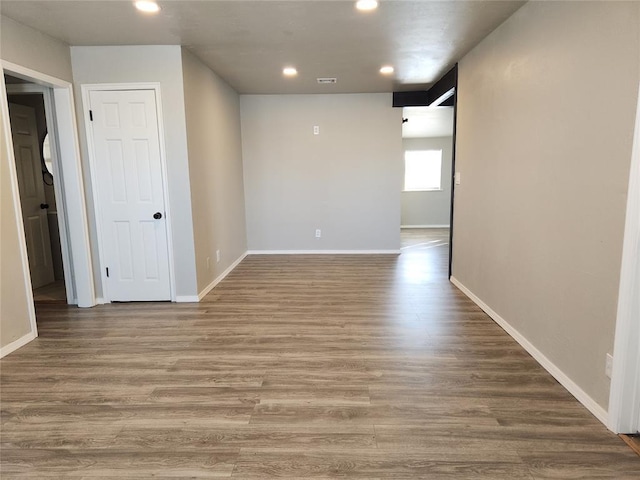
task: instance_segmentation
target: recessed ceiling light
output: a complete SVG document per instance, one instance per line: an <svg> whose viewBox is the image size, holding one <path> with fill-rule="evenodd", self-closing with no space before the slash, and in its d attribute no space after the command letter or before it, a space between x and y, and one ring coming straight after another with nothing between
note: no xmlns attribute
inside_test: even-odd
<svg viewBox="0 0 640 480"><path fill-rule="evenodd" d="M135 2L135 7L139 10L146 13L155 13L159 12L160 8L158 4L154 1L148 0L139 0Z"/></svg>
<svg viewBox="0 0 640 480"><path fill-rule="evenodd" d="M376 0L358 0L356 3L356 8L359 10L364 11L368 11L375 10L378 6L378 1Z"/></svg>
<svg viewBox="0 0 640 480"><path fill-rule="evenodd" d="M297 72L296 68L292 67L285 67L283 70L283 74L286 76L296 76L298 72Z"/></svg>
<svg viewBox="0 0 640 480"><path fill-rule="evenodd" d="M392 74L394 71L394 67L392 66L387 65L380 68L379 72L386 75L388 74Z"/></svg>

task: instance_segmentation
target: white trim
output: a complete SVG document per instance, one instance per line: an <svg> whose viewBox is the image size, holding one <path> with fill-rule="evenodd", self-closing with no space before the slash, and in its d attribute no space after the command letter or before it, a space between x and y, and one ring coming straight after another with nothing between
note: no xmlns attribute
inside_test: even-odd
<svg viewBox="0 0 640 480"><path fill-rule="evenodd" d="M53 88L53 96L56 130L58 137L58 150L63 168L60 177L64 187L64 204L69 235L71 263L73 270L73 279L78 307L91 307L95 305L95 288L90 241L82 163L78 138L77 120L75 112L73 92L71 85L66 88Z"/></svg>
<svg viewBox="0 0 640 480"><path fill-rule="evenodd" d="M0 358L2 358L17 350L30 342L36 338L37 338L37 334L33 332L30 332L16 340L1 348L0 349Z"/></svg>
<svg viewBox="0 0 640 480"><path fill-rule="evenodd" d="M89 112L91 110L90 95L92 91L146 90L153 90L155 95L157 121L159 140L161 172L163 188L165 221L166 228L170 291L170 300L177 302L194 300L179 300L176 294L174 262L170 207L168 186L167 163L161 94L161 87L159 82L145 82L143 83L93 84L81 85L85 129L87 141L89 168L92 185L92 202L97 220L96 225L96 233L98 240L98 262L102 287L102 298L105 303L109 303L110 299L104 262L105 256L103 251L100 208L97 190L98 183L95 171L95 148L92 127ZM198 298L193 296L179 298Z"/></svg>
<svg viewBox="0 0 640 480"><path fill-rule="evenodd" d="M27 314L31 331L26 335L32 335L34 339L38 334L36 320L30 271L24 229L22 212L20 200L14 152L12 142L12 137L6 89L3 74L0 82L0 113L2 116L3 130L0 134L6 139L6 159L8 163L9 176L11 187L13 212L15 219L15 226L18 233L19 253L21 262L27 308ZM18 339L2 349L3 351L12 345L16 344L15 350L29 341L28 339L22 344ZM13 350L8 349L6 354Z"/></svg>
<svg viewBox="0 0 640 480"><path fill-rule="evenodd" d="M613 360L612 378L609 402L609 419L608 426L614 433L637 433L640 429L640 93L639 93L630 170L625 227L623 246Z"/></svg>
<svg viewBox="0 0 640 480"><path fill-rule="evenodd" d="M607 411L603 408L573 381L557 366L504 319L494 311L460 282L453 275L449 280L468 297L513 338L517 342L549 373L601 422L606 425L608 416Z"/></svg>
<svg viewBox="0 0 640 480"><path fill-rule="evenodd" d="M401 225L401 229L427 229L434 228L432 229L439 228L450 228L450 224L436 225L433 224L429 225Z"/></svg>
<svg viewBox="0 0 640 480"><path fill-rule="evenodd" d="M31 69L5 60L0 60L2 69L10 71L10 75L30 82L34 82L38 84L56 88L58 87L65 88L71 88L72 84L69 82Z"/></svg>
<svg viewBox="0 0 640 480"><path fill-rule="evenodd" d="M245 252L237 259L221 274L202 290L198 295L198 300L200 301L217 285L229 274L237 267L248 254L248 252Z"/></svg>
<svg viewBox="0 0 640 480"><path fill-rule="evenodd" d="M178 303L198 303L200 300L198 295L185 295L183 296L176 296L175 302Z"/></svg>
<svg viewBox="0 0 640 480"><path fill-rule="evenodd" d="M163 113L160 83L140 84L138 85L143 85L154 86L156 102L156 110L158 125L161 168L161 174L163 181L164 212L166 229L170 285L170 297L172 301L176 301L175 271L172 226L172 217L170 207L170 200L168 184L169 180L167 162L167 155L165 143L164 117Z"/></svg>
<svg viewBox="0 0 640 480"><path fill-rule="evenodd" d="M401 253L401 251L393 249L394 250L249 250L246 254L253 255L396 255Z"/></svg>
<svg viewBox="0 0 640 480"><path fill-rule="evenodd" d="M96 297L96 302L98 305L102 305L110 303L111 302L105 301L105 299L101 297Z"/></svg>

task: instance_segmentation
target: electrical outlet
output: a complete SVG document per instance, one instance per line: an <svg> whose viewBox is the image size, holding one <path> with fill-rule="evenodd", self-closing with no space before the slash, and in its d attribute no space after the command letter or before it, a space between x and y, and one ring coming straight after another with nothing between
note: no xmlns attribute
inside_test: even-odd
<svg viewBox="0 0 640 480"><path fill-rule="evenodd" d="M315 237L317 238L321 238L321 229L316 229L315 232Z"/></svg>
<svg viewBox="0 0 640 480"><path fill-rule="evenodd" d="M221 255L220 250L216 250L216 262L219 263L221 258Z"/></svg>
<svg viewBox="0 0 640 480"><path fill-rule="evenodd" d="M210 257L207 257L206 260L207 270L210 270Z"/></svg>
<svg viewBox="0 0 640 480"><path fill-rule="evenodd" d="M320 130L319 126L314 126L313 129L313 134L315 135L319 135L320 131Z"/></svg>
<svg viewBox="0 0 640 480"><path fill-rule="evenodd" d="M613 358L611 354L607 353L606 356L605 373L608 378L612 378L612 372Z"/></svg>

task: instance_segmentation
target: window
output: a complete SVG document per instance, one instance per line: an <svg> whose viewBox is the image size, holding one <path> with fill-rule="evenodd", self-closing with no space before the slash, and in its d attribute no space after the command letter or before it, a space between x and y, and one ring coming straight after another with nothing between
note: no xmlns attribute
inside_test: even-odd
<svg viewBox="0 0 640 480"><path fill-rule="evenodd" d="M442 150L423 150L419 151L405 151L405 168L404 191L426 191L441 190Z"/></svg>

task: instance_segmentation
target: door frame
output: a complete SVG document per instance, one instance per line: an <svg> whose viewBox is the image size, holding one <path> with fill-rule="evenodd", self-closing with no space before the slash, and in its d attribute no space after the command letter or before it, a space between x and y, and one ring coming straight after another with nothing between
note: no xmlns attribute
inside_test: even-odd
<svg viewBox="0 0 640 480"><path fill-rule="evenodd" d="M6 149L12 197L13 211L16 221L16 225L18 233L19 253L23 271L24 285L27 302L27 313L29 320L30 328L30 332L26 335L0 349L0 358L5 356L21 347L38 336L31 280L22 212L17 177L17 171L12 140L12 136L4 76L0 79L0 113L2 116L2 130L0 133L6 140Z"/></svg>
<svg viewBox="0 0 640 480"><path fill-rule="evenodd" d="M54 113L52 96L50 87L34 84L10 84L6 86L7 95L19 95L42 94L44 103L47 131L50 139L53 170L54 195L56 200L56 206L63 265L64 279L66 295L68 304L75 304L75 289L73 284L73 280L70 260L68 235L64 201L64 192L62 183L60 177L62 171L59 158L57 144L58 142L56 128L54 120Z"/></svg>
<svg viewBox="0 0 640 480"><path fill-rule="evenodd" d="M637 433L640 429L640 87L639 89L629 181L619 291L613 360L612 378L609 403L609 428L616 433Z"/></svg>
<svg viewBox="0 0 640 480"><path fill-rule="evenodd" d="M164 199L164 204L169 270L170 300L176 302L175 276L170 207L164 129L160 82L147 82L143 83L115 83L85 84L81 85L84 121L87 143L89 169L92 186L91 193L91 198L96 218L96 233L98 240L98 263L102 285L102 302L111 303L106 274L101 219L102 218L100 204L97 191L98 179L96 175L95 145L90 114L90 94L94 91L120 91L143 90L153 90L155 94L159 141L162 187Z"/></svg>
<svg viewBox="0 0 640 480"><path fill-rule="evenodd" d="M80 307L91 307L96 305L95 289L90 246L88 221L76 117L72 83L2 59L0 65L2 70L0 112L6 122L7 128L10 128L6 86L4 80L5 73L49 89L51 105L50 113L47 119L55 133L52 148L60 168L58 177L62 201L57 205L64 217L61 235L66 236L67 264L69 269L73 295L72 302ZM36 337L35 314L26 247L23 228L21 228L21 253L28 283L25 287L28 291L32 329ZM20 212L20 203L13 148L9 152L11 182L14 187L12 193L15 204Z"/></svg>

